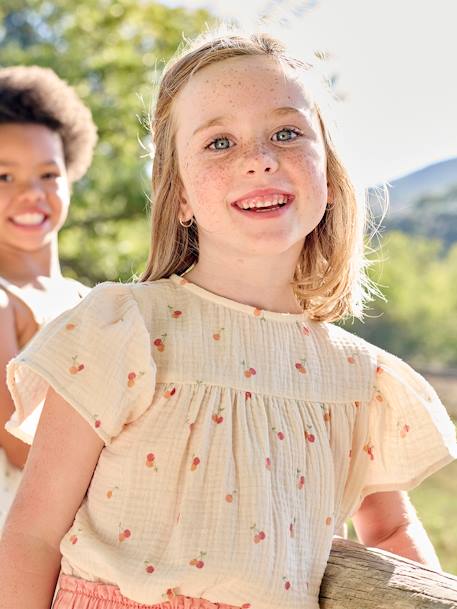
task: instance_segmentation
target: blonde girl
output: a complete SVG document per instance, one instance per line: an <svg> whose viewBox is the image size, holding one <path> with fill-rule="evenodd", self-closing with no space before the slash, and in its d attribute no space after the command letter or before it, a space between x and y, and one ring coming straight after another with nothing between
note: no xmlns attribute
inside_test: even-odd
<svg viewBox="0 0 457 609"><path fill-rule="evenodd" d="M8 428L21 430L45 401L29 462L0 547L1 609L48 609L58 580L54 605L56 609L172 608L317 609L319 590L334 534L350 516L362 542L398 553L438 569L438 559L404 492L457 456L454 428L432 387L406 363L330 323L359 310L367 284L363 277L363 208L334 149L318 104L318 90L311 66L288 56L282 43L262 33L248 36L231 33L198 40L170 63L163 75L151 127L154 141L152 240L149 262L141 281L131 284L101 283L79 306L52 322L8 368L9 385L18 409Z"/></svg>

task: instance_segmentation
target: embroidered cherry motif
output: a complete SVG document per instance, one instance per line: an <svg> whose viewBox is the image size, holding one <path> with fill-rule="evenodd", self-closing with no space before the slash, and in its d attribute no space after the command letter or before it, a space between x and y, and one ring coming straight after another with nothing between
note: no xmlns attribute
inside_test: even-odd
<svg viewBox="0 0 457 609"><path fill-rule="evenodd" d="M193 458L191 466L191 471L195 471L200 463L200 460L198 456L193 456Z"/></svg>
<svg viewBox="0 0 457 609"><path fill-rule="evenodd" d="M214 332L212 336L213 340L218 341L221 339L221 335L224 329L223 327Z"/></svg>
<svg viewBox="0 0 457 609"><path fill-rule="evenodd" d="M205 563L202 559L206 554L206 552L204 552L200 551L199 555L197 558L193 558L189 563L189 565L194 566L199 569L203 568Z"/></svg>
<svg viewBox="0 0 457 609"><path fill-rule="evenodd" d="M73 360L73 364L69 369L70 374L74 375L77 374L85 369L85 365L82 363L78 363L78 356L73 356L72 359Z"/></svg>
<svg viewBox="0 0 457 609"><path fill-rule="evenodd" d="M126 529L119 533L119 534L118 538L120 542L123 542L125 540L130 538L131 537L131 533L130 529Z"/></svg>
<svg viewBox="0 0 457 609"><path fill-rule="evenodd" d="M311 443L314 443L315 441L315 435L309 431L307 430L304 431L304 436L307 441ZM312 429L312 427L308 425L307 427L310 429Z"/></svg>
<svg viewBox="0 0 457 609"><path fill-rule="evenodd" d="M168 308L170 311L171 317L175 319L176 319L182 316L182 311L173 309L173 307L169 305L168 304Z"/></svg>
<svg viewBox="0 0 457 609"><path fill-rule="evenodd" d="M162 352L165 350L165 344L164 339L166 338L167 334L165 333L160 336L162 337L156 338L153 342L153 344L157 350L157 351Z"/></svg>
<svg viewBox="0 0 457 609"><path fill-rule="evenodd" d="M256 526L255 522L250 528L255 532L254 538L253 539L254 543L258 544L266 538L266 534L263 530L259 530Z"/></svg>
<svg viewBox="0 0 457 609"><path fill-rule="evenodd" d="M256 371L255 369L251 367L247 367L247 365L245 361L243 359L242 364L245 368L244 372L243 373L246 378L250 378L252 376L256 375Z"/></svg>
<svg viewBox="0 0 457 609"><path fill-rule="evenodd" d="M218 424L222 423L224 419L223 418L221 415L221 413L224 409L223 407L219 405L217 409L212 415L212 421Z"/></svg>
<svg viewBox="0 0 457 609"><path fill-rule="evenodd" d="M298 369L296 370L302 374L306 374L307 371L306 366L306 359L303 358L299 361L295 363L295 368Z"/></svg>
<svg viewBox="0 0 457 609"><path fill-rule="evenodd" d="M236 490L233 490L231 493L226 495L225 497L225 501L228 503L232 503L237 492Z"/></svg>

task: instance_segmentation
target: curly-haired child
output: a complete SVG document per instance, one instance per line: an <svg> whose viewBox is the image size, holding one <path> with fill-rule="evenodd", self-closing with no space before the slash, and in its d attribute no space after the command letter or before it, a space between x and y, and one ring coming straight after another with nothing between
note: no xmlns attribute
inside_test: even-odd
<svg viewBox="0 0 457 609"><path fill-rule="evenodd" d="M13 404L5 382L6 363L22 349L45 323L78 302L89 290L80 283L62 276L58 252L57 233L65 221L68 212L71 185L83 176L90 164L96 139L96 130L89 110L71 87L57 76L52 70L35 66L15 66L0 69L0 326L1 330L0 355L0 531L14 496L29 449L28 445L7 432L3 426L13 412Z"/></svg>

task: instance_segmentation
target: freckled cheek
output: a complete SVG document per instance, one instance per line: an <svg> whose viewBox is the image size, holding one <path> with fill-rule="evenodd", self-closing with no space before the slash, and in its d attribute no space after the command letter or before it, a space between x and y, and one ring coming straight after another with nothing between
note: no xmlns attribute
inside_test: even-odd
<svg viewBox="0 0 457 609"><path fill-rule="evenodd" d="M199 208L203 208L207 209L211 206L215 205L220 206L226 199L229 194L230 188L230 175L228 170L221 165L209 167L204 166L183 176L192 207L196 210Z"/></svg>
<svg viewBox="0 0 457 609"><path fill-rule="evenodd" d="M313 205L317 211L326 206L327 200L327 183L326 166L324 161L311 158L305 158L297 156L292 162L295 167L295 174L302 191L305 196L307 201Z"/></svg>

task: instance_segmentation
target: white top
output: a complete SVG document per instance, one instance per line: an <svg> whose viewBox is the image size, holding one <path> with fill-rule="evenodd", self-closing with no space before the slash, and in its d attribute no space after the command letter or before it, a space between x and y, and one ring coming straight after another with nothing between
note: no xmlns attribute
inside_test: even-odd
<svg viewBox="0 0 457 609"><path fill-rule="evenodd" d="M175 275L168 279L131 285L108 283L98 285L82 303L46 326L8 367L8 382L18 411L7 427L21 436L31 412L41 404L49 383L92 425L105 444L85 498L61 544L63 573L117 585L125 596L139 603L152 604L167 600L167 591L253 609L317 609L319 589L330 551L333 533L371 492L410 488L457 456L454 426L431 386L405 363L333 324L309 321L305 314L284 314L259 310L211 293Z"/></svg>
<svg viewBox="0 0 457 609"><path fill-rule="evenodd" d="M39 290L30 286L20 287L0 275L0 287L14 296L26 305L30 311L38 327L41 327L50 320L56 317L63 311L71 307L75 306L76 303L90 292L90 288L73 279L64 277L56 279L42 277L40 281L46 281L47 286L47 290Z"/></svg>
<svg viewBox="0 0 457 609"><path fill-rule="evenodd" d="M55 317L66 309L76 305L79 300L89 293L90 289L74 280L65 278L49 281L51 290L41 293L37 289L21 288L0 275L0 288L16 297L28 307L38 328L42 327L46 322ZM4 449L0 446L0 534L15 496L22 477L22 470L16 467L9 462Z"/></svg>

